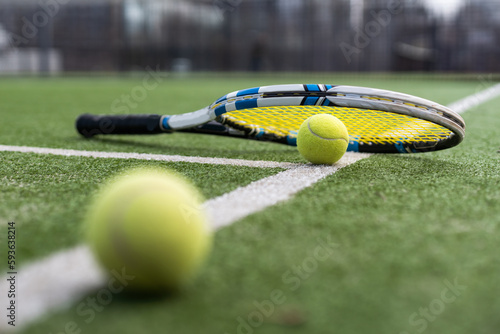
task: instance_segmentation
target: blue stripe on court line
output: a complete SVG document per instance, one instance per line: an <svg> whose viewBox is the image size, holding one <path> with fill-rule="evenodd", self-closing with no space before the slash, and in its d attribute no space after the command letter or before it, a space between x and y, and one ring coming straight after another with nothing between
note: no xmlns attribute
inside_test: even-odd
<svg viewBox="0 0 500 334"><path fill-rule="evenodd" d="M250 99L246 100L238 101L235 103L236 110L239 110L251 108L256 108L258 107L257 103L257 99Z"/></svg>
<svg viewBox="0 0 500 334"><path fill-rule="evenodd" d="M239 91L238 90L237 96L241 96L248 95L258 94L259 92L260 87L257 87L253 88L247 89Z"/></svg>

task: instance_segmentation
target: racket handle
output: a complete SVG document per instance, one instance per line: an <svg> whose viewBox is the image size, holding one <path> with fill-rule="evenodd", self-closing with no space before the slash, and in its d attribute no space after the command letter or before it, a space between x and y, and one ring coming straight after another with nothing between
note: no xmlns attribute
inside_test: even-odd
<svg viewBox="0 0 500 334"><path fill-rule="evenodd" d="M122 134L157 134L165 132L160 126L161 116L153 114L145 115L101 115L81 114L76 121L76 127L79 133L83 136L89 138L95 135Z"/></svg>

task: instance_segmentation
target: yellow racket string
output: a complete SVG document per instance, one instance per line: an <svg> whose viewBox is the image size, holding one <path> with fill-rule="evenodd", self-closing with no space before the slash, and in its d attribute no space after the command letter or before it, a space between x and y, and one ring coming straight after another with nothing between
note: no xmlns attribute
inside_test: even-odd
<svg viewBox="0 0 500 334"><path fill-rule="evenodd" d="M388 112L374 110L325 106L275 106L254 108L232 111L223 115L224 120L242 127L250 129L261 128L266 132L281 137L289 135L293 137L304 120L313 115L324 113L334 115L344 123L348 130L351 140L363 143L383 144L408 143L417 141L422 142L439 142L452 136L453 132L437 124L409 116Z"/></svg>

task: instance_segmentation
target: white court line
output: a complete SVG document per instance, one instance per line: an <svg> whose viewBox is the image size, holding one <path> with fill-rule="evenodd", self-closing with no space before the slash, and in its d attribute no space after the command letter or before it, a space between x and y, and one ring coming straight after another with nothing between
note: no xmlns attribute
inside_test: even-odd
<svg viewBox="0 0 500 334"><path fill-rule="evenodd" d="M16 276L16 319L16 328L7 325L6 308L8 304L6 298L8 287L5 281L9 275L2 277L0 284L1 316L0 333L8 332L22 329L25 325L34 320L42 317L53 309L59 309L78 300L91 291L99 290L106 280L106 276L95 261L87 246L81 245L76 247L55 253L45 258L22 267ZM66 331L62 327L57 333Z"/></svg>
<svg viewBox="0 0 500 334"><path fill-rule="evenodd" d="M0 145L0 151L27 153L45 154L62 156L81 157L104 158L126 159L145 160L172 162L181 162L207 164L224 165L264 168L292 168L302 165L297 163L264 161L258 161L238 159L213 158L207 157L195 157L175 155L168 155L137 153L111 152L86 151L67 149L44 148L38 147L16 146Z"/></svg>
<svg viewBox="0 0 500 334"><path fill-rule="evenodd" d="M268 162L262 162L262 166L256 166L253 161L207 158L199 158L172 156L131 154L125 153L89 152L84 151L30 148L15 146L0 146L0 151L28 152L44 154L54 154L68 156L84 156L100 158L114 158L193 162L202 163L225 164L254 167L276 167L289 169L277 174L252 183L206 202L205 206L214 223L213 227L217 229L290 198L298 192L327 176L336 172L339 169L371 155L347 153L340 161L341 165L332 167ZM20 294L17 301L21 308L18 312L19 320L17 329L51 312L73 304L85 295L101 287L106 281L85 244L70 249L61 251L22 267L17 276ZM449 105L451 109L461 113L500 95L500 84ZM7 305L7 275L0 279L0 306ZM0 333L11 329L4 319L0 323Z"/></svg>
<svg viewBox="0 0 500 334"><path fill-rule="evenodd" d="M323 178L334 173L338 170L355 162L367 157L371 154L353 153L346 153L338 163L333 166L324 166L304 165L284 171L272 176L253 182L247 186L239 188L231 192L210 200L205 203L205 207L210 218L214 229L229 225L242 218L289 199L298 192L314 184Z"/></svg>
<svg viewBox="0 0 500 334"><path fill-rule="evenodd" d="M456 112L460 114L477 106L481 104L497 97L500 95L500 84L496 84L496 85L477 93L455 102L449 105L448 107Z"/></svg>

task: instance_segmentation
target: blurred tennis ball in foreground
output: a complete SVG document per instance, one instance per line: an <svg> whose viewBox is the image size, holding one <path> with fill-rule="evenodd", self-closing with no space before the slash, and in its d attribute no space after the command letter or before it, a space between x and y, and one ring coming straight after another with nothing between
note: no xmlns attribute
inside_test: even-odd
<svg viewBox="0 0 500 334"><path fill-rule="evenodd" d="M310 117L303 122L298 132L297 139L297 146L300 153L307 160L314 164L332 164L340 160L347 150L349 140L347 128L338 118L328 114L319 114Z"/></svg>
<svg viewBox="0 0 500 334"><path fill-rule="evenodd" d="M138 169L119 176L104 188L92 204L87 218L88 238L91 248L98 259L106 269L126 274L129 279L127 290L150 292L166 292L175 290L191 282L210 251L211 245L211 236L205 215L201 208L201 196L197 189L181 177L171 172L153 169Z"/></svg>

